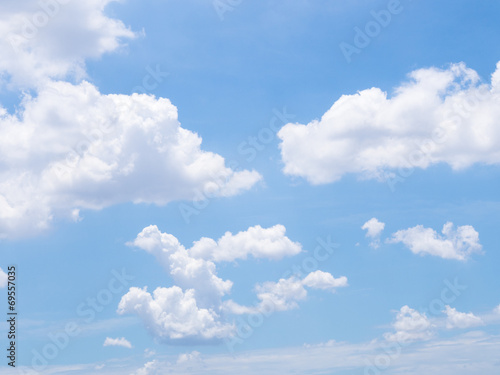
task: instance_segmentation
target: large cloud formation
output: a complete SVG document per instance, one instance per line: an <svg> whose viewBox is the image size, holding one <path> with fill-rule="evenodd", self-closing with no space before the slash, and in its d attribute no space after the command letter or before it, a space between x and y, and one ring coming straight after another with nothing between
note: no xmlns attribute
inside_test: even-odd
<svg viewBox="0 0 500 375"><path fill-rule="evenodd" d="M285 174L306 178L312 184L324 184L336 181L346 174L356 174L363 178L394 179L398 170L410 168L425 168L438 163L446 163L456 170L468 167L476 163L500 164L500 62L492 76L491 84L481 83L477 73L460 63L443 70L435 68L415 70L409 76L410 80L399 86L391 98L378 87L361 91L356 94L342 96L322 117L307 124L287 124L278 133Z"/></svg>
<svg viewBox="0 0 500 375"><path fill-rule="evenodd" d="M156 225L147 227L129 245L137 247L153 255L169 274L174 283L172 287L158 287L151 293L145 288L132 288L122 297L117 310L119 314L135 314L140 317L151 334L163 341L173 342L191 340L198 341L209 341L233 337L236 326L226 319L228 314L254 314L266 310L283 311L298 307L298 302L305 299L307 295L305 287L333 291L339 287L347 286L347 277L334 278L329 272L317 271L312 272L302 279L293 276L287 279L281 279L277 282L267 282L257 285L255 289L260 303L256 306L242 306L231 300L223 300L230 292L234 282L230 280L223 280L217 275L216 262L225 262L252 257L276 260L284 257L297 255L302 249L301 244L291 241L286 235L286 228L280 224L269 228L255 226L236 234L227 232L217 241L206 237L196 241L191 248L185 248L173 235L161 232Z"/></svg>
<svg viewBox="0 0 500 375"><path fill-rule="evenodd" d="M255 171L236 172L225 166L224 159L219 155L201 150L201 139L197 134L181 127L177 119L177 110L168 99L159 99L146 95L102 95L91 83L83 82L79 86L57 81L47 86L39 92L36 98L26 97L21 112L11 116L0 108L0 236L41 230L48 226L54 215L75 215L80 208L97 209L124 202L165 204L173 200L192 199L201 190L220 196L235 195L255 184L262 177Z"/></svg>
<svg viewBox="0 0 500 375"><path fill-rule="evenodd" d="M85 76L85 61L119 49L124 41L137 36L121 22L105 15L105 7L117 0L94 0L84 1L52 0L41 1L29 0L20 2L8 0L3 3L0 18L0 88L11 90L12 96L25 89L17 110L11 114L0 104L0 238L33 235L49 227L54 218L67 217L79 221L79 209L99 209L122 202L165 204L174 200L194 200L204 196L231 196L250 188L262 177L257 172L245 170L237 172L225 166L222 156L201 149L201 139L197 134L182 128L177 119L177 109L169 100L146 95L104 95L92 84L82 80ZM55 80L72 80L72 83Z"/></svg>

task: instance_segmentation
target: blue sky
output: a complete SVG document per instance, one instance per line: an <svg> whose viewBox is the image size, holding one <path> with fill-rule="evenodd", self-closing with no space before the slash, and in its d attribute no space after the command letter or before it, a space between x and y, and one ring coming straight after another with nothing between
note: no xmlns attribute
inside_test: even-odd
<svg viewBox="0 0 500 375"><path fill-rule="evenodd" d="M5 1L0 19L0 196L0 286L3 310L7 309L4 271L11 265L17 265L18 330L16 371L20 374L224 374L235 373L360 374L498 374L500 341L498 222L500 84L498 4L492 1L297 1L198 0L176 1L94 0L88 1ZM3 359L0 374L16 373ZM2 342L7 344L7 323L1 323ZM346 44L357 51L345 57Z"/></svg>

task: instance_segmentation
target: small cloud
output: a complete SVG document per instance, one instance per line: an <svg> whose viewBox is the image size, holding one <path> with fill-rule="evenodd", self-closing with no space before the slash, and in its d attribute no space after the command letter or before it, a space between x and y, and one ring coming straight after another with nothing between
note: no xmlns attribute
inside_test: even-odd
<svg viewBox="0 0 500 375"><path fill-rule="evenodd" d="M370 246L374 248L378 248L380 245L380 236L385 227L385 223L381 222L376 218L372 218L362 225L361 229L366 230L367 230L366 237L368 237L372 239Z"/></svg>
<svg viewBox="0 0 500 375"><path fill-rule="evenodd" d="M180 354L177 361L177 364L183 364L196 362L197 363L202 362L201 355L198 351L194 351L193 352Z"/></svg>
<svg viewBox="0 0 500 375"><path fill-rule="evenodd" d="M348 281L347 277L343 276L338 278L334 278L330 273L318 270L310 273L302 280L303 285L307 286L314 289L332 290L333 291L338 287L343 287L348 286Z"/></svg>
<svg viewBox="0 0 500 375"><path fill-rule="evenodd" d="M152 357L156 355L156 352L154 350L147 348L146 350L145 348L144 355L147 359L148 358Z"/></svg>
<svg viewBox="0 0 500 375"><path fill-rule="evenodd" d="M105 340L103 345L104 347L109 346L119 346L127 348L132 348L132 346L130 342L124 338L117 338L115 339L107 337Z"/></svg>
<svg viewBox="0 0 500 375"><path fill-rule="evenodd" d="M447 315L446 327L449 329L457 328L461 329L483 325L485 325L481 318L477 317L472 313L467 313L459 312L454 308L449 307L447 304L445 312Z"/></svg>
<svg viewBox="0 0 500 375"><path fill-rule="evenodd" d="M0 268L0 288L3 288L7 286L8 281L8 277L6 273Z"/></svg>
<svg viewBox="0 0 500 375"><path fill-rule="evenodd" d="M136 371L137 372L132 373L132 375L150 375L157 374L157 370L159 370L161 363L156 360L155 360L148 362L141 368Z"/></svg>
<svg viewBox="0 0 500 375"><path fill-rule="evenodd" d="M332 347L337 343L335 340L331 339L326 342L324 342L316 344L311 344L305 343L304 342L303 347L307 349L316 348L327 348Z"/></svg>
<svg viewBox="0 0 500 375"><path fill-rule="evenodd" d="M80 210L78 209L73 209L71 212L71 218L73 222L79 222L83 220L83 219L80 215Z"/></svg>

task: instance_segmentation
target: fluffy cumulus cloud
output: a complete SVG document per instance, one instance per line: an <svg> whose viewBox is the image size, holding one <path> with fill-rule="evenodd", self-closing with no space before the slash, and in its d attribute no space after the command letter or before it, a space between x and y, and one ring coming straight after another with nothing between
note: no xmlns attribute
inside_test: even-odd
<svg viewBox="0 0 500 375"><path fill-rule="evenodd" d="M446 327L450 329L456 328L463 329L483 325L484 323L481 318L476 316L472 313L466 313L460 312L453 308L447 305L445 308L445 312L447 316Z"/></svg>
<svg viewBox="0 0 500 375"><path fill-rule="evenodd" d="M262 177L255 171L235 171L227 167L221 156L201 149L201 138L196 134L182 128L177 120L177 109L168 100L145 95L104 95L93 85L85 81L85 61L118 50L126 41L138 36L120 21L106 16L106 7L117 0L70 1L66 0L4 1L0 18L0 87L17 92L23 91L17 111L10 113L0 104L0 238L35 234L49 227L54 218L65 217L74 221L81 221L80 209L99 209L121 202L165 204L173 200L200 199L206 196L230 196L252 187Z"/></svg>
<svg viewBox="0 0 500 375"><path fill-rule="evenodd" d="M191 339L203 341L223 338L231 335L234 329L233 325L221 322L220 314L213 309L199 306L193 289L188 289L185 293L178 285L168 288L157 288L151 295L146 289L132 288L121 300L118 307L118 314L132 313L136 314L141 318L152 335L164 341Z"/></svg>
<svg viewBox="0 0 500 375"><path fill-rule="evenodd" d="M392 324L395 332L387 333L384 336L386 340L404 343L421 340L428 340L433 336L432 325L426 315L415 310L406 305L401 308L396 317L396 321Z"/></svg>
<svg viewBox="0 0 500 375"><path fill-rule="evenodd" d="M253 314L264 310L283 311L298 307L298 302L306 298L307 294L305 287L332 291L347 284L347 277L335 278L327 272L317 271L311 273L303 279L295 277L259 284L254 288L260 303L256 306L242 306L231 300L222 300L230 292L233 284L231 280L223 280L217 274L216 263L241 259L245 259L249 256L274 260L298 254L301 250L301 245L290 240L285 234L286 230L283 226L278 225L266 229L259 226L252 227L234 235L228 232L217 241L207 238L196 241L190 249L186 249L173 235L161 232L156 225L147 227L128 245L137 247L153 255L170 275L175 285L170 287L159 287L151 293L145 288L132 288L122 297L117 310L119 314L136 314L141 318L151 334L165 342L212 341L234 336L235 325L227 320L227 314Z"/></svg>
<svg viewBox="0 0 500 375"><path fill-rule="evenodd" d="M3 288L7 286L8 281L8 277L6 273L0 268L0 288Z"/></svg>
<svg viewBox="0 0 500 375"><path fill-rule="evenodd" d="M452 222L447 222L443 227L441 236L435 230L418 225L414 227L394 233L388 241L390 243L402 243L408 247L413 253L422 255L427 254L438 256L445 259L454 259L464 261L468 259L471 254L482 252L482 246L479 241L479 234L471 225L458 226L455 230Z"/></svg>
<svg viewBox="0 0 500 375"><path fill-rule="evenodd" d="M361 228L362 229L367 231L366 236L372 239L370 246L377 248L380 246L380 236L385 227L385 223L381 222L377 219L373 218L365 222Z"/></svg>
<svg viewBox="0 0 500 375"><path fill-rule="evenodd" d="M306 298L307 292L305 289L301 280L295 277L291 277L287 279L281 279L277 282L267 282L257 285L255 289L259 300L261 301L257 311L261 310L265 310L265 306L272 306L274 311L285 311L291 309L297 308L298 306L297 302Z"/></svg>
<svg viewBox="0 0 500 375"><path fill-rule="evenodd" d="M410 73L408 82L402 83L391 97L378 88L371 88L352 95L344 95L319 119L306 124L287 124L278 133L285 174L306 178L311 184L322 184L336 181L346 174L355 174L365 178L389 179L394 183L398 169L415 168L425 168L438 163L446 163L456 170L468 167L475 163L496 164L500 163L500 62L489 84L481 83L477 73L460 63L443 70L435 68L421 69Z"/></svg>
<svg viewBox="0 0 500 375"><path fill-rule="evenodd" d="M120 48L125 40L133 38L137 35L120 21L104 15L106 6L120 0L94 0L82 1L60 0L25 0L23 1L3 1L0 19L0 47L2 54L0 61L0 77L4 82L15 86L28 87L44 85L49 79L61 79L71 76L77 78L85 76L85 59L96 58Z"/></svg>
<svg viewBox="0 0 500 375"><path fill-rule="evenodd" d="M277 311L284 311L294 309L298 307L298 302L305 299L308 294L304 286L314 289L319 289L333 291L337 288L348 286L347 278L343 276L335 279L330 273L317 270L310 273L302 279L293 276L287 279L281 279L277 282L267 282L257 285L255 289L259 303L255 306L242 306L232 300L224 301L223 308L228 311L234 314L255 314L262 313L267 314Z"/></svg>
<svg viewBox="0 0 500 375"><path fill-rule="evenodd" d="M339 287L344 287L348 285L347 277L343 276L338 278L334 278L330 273L318 270L310 273L301 281L304 285L314 289L332 290L332 291Z"/></svg>
<svg viewBox="0 0 500 375"><path fill-rule="evenodd" d="M126 339L122 337L123 338L114 338L106 337L106 338L103 344L104 347L109 346L118 346L128 348L132 348L132 344Z"/></svg>
<svg viewBox="0 0 500 375"><path fill-rule="evenodd" d="M245 259L249 256L256 258L281 259L286 256L292 256L301 252L301 244L294 242L285 236L286 228L282 225L278 225L268 228L263 228L257 225L234 235L228 232L217 241L209 238L203 238L196 242L189 251L191 255L198 258L209 259L217 262L224 261L232 261L238 259Z"/></svg>
<svg viewBox="0 0 500 375"><path fill-rule="evenodd" d="M300 244L293 242L285 235L286 229L281 225L277 225L266 229L259 226L252 227L245 231L233 235L228 232L217 241L207 238L196 241L190 249L186 249L174 236L160 231L157 226L149 226L142 231L131 244L153 254L171 275L177 285L182 288L195 290L196 299L211 307L218 305L221 297L228 293L232 286L232 281L224 281L217 276L215 263L211 259L218 261L234 260L239 258L246 259L250 254L256 257L272 259L279 259L285 256L295 255L302 250Z"/></svg>
<svg viewBox="0 0 500 375"><path fill-rule="evenodd" d="M145 95L103 95L91 83L83 82L79 86L57 81L40 90L36 98L26 97L18 114L9 114L0 107L0 236L12 236L37 232L48 227L55 215L79 221L78 209L98 209L122 202L165 204L173 200L192 199L202 191L218 196L232 196L251 187L262 177L256 172L247 170L236 172L226 166L221 156L201 149L201 139L197 134L182 128L177 118L177 110L169 100Z"/></svg>
<svg viewBox="0 0 500 375"><path fill-rule="evenodd" d="M186 249L173 235L161 232L156 225L147 227L129 244L140 248L156 257L173 279L175 286L168 288L158 288L151 294L146 289L132 288L121 300L118 310L119 314L134 313L141 317L154 335L167 340L186 339L196 339L203 340L218 339L232 335L233 325L225 324L221 321L221 309L222 297L229 293L233 284L231 280L223 280L217 276L216 264L211 259L233 260L239 258L246 258L249 253L254 256L275 259L288 255L293 255L301 250L300 244L294 243L285 236L285 227L279 225L266 229L256 226L235 235L227 233L217 242L211 239L203 238L195 243L191 249ZM200 252L200 244L205 248ZM207 243L214 246L208 248Z"/></svg>

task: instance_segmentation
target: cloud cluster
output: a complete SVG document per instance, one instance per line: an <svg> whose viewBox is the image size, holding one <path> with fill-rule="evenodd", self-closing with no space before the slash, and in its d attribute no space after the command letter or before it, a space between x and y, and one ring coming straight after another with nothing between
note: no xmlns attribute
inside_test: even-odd
<svg viewBox="0 0 500 375"><path fill-rule="evenodd" d="M229 294L233 284L231 280L223 280L217 275L216 262L223 262L245 259L249 256L274 260L298 254L302 249L300 244L293 242L285 235L286 229L282 224L267 228L256 226L235 234L227 232L217 241L207 237L195 242L188 250L171 234L161 232L157 226L150 226L143 229L129 245L137 247L153 255L170 275L175 285L170 287L159 287L151 293L145 288L132 288L122 298L118 307L118 314L132 313L139 316L153 335L165 341L179 341L186 340L205 341L226 338L234 335L235 325L224 320L224 313L239 314L253 314L270 306L273 311L282 311L298 307L297 302L306 298L307 292L304 286L315 289L330 290L347 285L347 277L334 278L330 273L319 271L312 272L302 280L295 277L257 285L255 290L260 303L255 307L241 306L231 300L223 301L223 297Z"/></svg>
<svg viewBox="0 0 500 375"><path fill-rule="evenodd" d="M410 80L398 86L391 98L379 88L366 89L353 95L344 95L318 120L313 121L306 125L288 123L278 133L285 174L306 178L312 184L324 184L336 181L346 174L355 174L365 178L387 179L394 176L394 171L403 168L425 168L438 163L446 163L456 170L468 167L475 163L498 164L500 160L500 83L500 62L492 76L491 84L482 84L477 73L460 63L443 70L432 68L416 70L409 75Z"/></svg>
<svg viewBox="0 0 500 375"><path fill-rule="evenodd" d="M448 305L447 304L442 312L446 315L446 319L436 319L430 320L425 313L421 313L405 305L400 310L397 314L396 319L393 324L394 331L385 333L383 336L387 341L396 342L402 345L416 341L424 341L433 338L438 330L449 329L465 329L485 325L485 321L491 323L495 323L499 320L488 315L481 317L475 315L471 312L467 313L460 312Z"/></svg>
<svg viewBox="0 0 500 375"><path fill-rule="evenodd" d="M292 241L285 235L286 229L281 224L265 229L259 226L255 226L234 235L228 232L217 241L209 238L203 238L195 242L191 248L187 249L172 235L161 232L156 225L147 227L129 244L142 249L155 256L158 260L170 274L177 285L186 290L191 289L195 291L195 298L206 306L214 307L220 305L220 298L229 293L233 283L228 280L224 281L217 276L215 261L226 261L238 259L245 259L250 255L257 257L271 259L277 259L298 254L301 250L301 245Z"/></svg>
<svg viewBox="0 0 500 375"><path fill-rule="evenodd" d="M443 227L441 236L432 228L426 228L420 225L404 230L397 231L387 242L392 243L402 243L408 247L413 253L422 255L427 254L438 256L445 259L454 259L464 261L473 253L480 253L482 249L482 245L480 244L478 232L471 225L458 226L455 230L452 222L447 222Z"/></svg>
<svg viewBox="0 0 500 375"><path fill-rule="evenodd" d="M194 198L201 191L208 191L215 196L232 196L253 186L262 177L256 172L247 170L236 172L227 167L221 156L201 149L201 139L197 134L182 128L177 118L177 109L169 100L145 95L103 95L87 81L77 85L61 82L54 82L41 89L36 98L26 97L19 113L12 115L0 108L0 237L32 234L47 228L55 217L67 217L77 221L79 209L99 209L122 202L165 204L174 200Z"/></svg>
<svg viewBox="0 0 500 375"><path fill-rule="evenodd" d="M85 59L97 59L104 54L117 50L123 45L123 41L137 36L119 20L105 16L106 5L120 0L93 0L81 1L59 0L26 0L3 2L0 18L0 49L2 53L0 60L0 79L11 86L22 87L40 87L52 79L81 78L85 76Z"/></svg>
<svg viewBox="0 0 500 375"><path fill-rule="evenodd" d="M120 338L114 338L106 337L106 338L103 344L104 347L109 346L118 346L127 348L131 349L132 348L132 344L126 339L124 337Z"/></svg>

